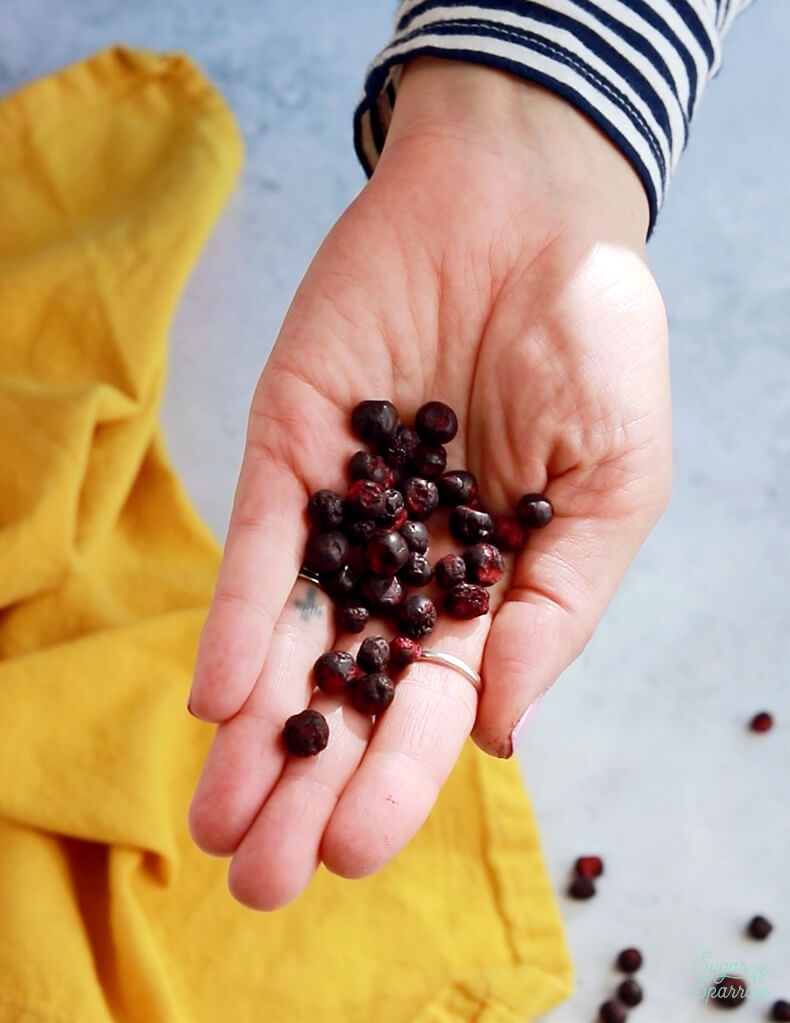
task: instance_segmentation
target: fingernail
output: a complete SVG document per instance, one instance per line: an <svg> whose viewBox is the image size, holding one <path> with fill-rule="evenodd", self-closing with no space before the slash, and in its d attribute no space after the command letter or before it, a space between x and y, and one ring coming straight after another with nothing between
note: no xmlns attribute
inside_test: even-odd
<svg viewBox="0 0 790 1023"><path fill-rule="evenodd" d="M197 717L197 716L192 709L191 704L191 702L192 694L190 693L186 706L188 711L193 717Z"/></svg>
<svg viewBox="0 0 790 1023"><path fill-rule="evenodd" d="M514 753L522 741L530 723L534 717L537 711L544 694L540 693L532 702L524 712L512 730L510 737L513 751Z"/></svg>

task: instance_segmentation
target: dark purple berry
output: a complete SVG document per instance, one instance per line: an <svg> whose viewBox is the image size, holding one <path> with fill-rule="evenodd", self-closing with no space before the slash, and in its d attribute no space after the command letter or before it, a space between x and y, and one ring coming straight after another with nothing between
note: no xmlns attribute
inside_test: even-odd
<svg viewBox="0 0 790 1023"><path fill-rule="evenodd" d="M418 641L408 637L399 635L390 642L390 657L389 670L393 673L401 671L419 659L422 653L422 647Z"/></svg>
<svg viewBox="0 0 790 1023"><path fill-rule="evenodd" d="M615 999L611 999L601 1005L599 1011L599 1017L602 1023L625 1023L627 1016L627 1012L623 1005Z"/></svg>
<svg viewBox="0 0 790 1023"><path fill-rule="evenodd" d="M408 514L403 495L399 490L390 489L385 492L384 509L375 522L379 527L400 530L407 520Z"/></svg>
<svg viewBox="0 0 790 1023"><path fill-rule="evenodd" d="M748 996L748 986L745 980L738 976L726 975L716 979L713 984L710 993L711 1002L718 1008L735 1008L740 1006Z"/></svg>
<svg viewBox="0 0 790 1023"><path fill-rule="evenodd" d="M347 561L350 549L350 545L344 533L334 530L328 532L314 533L309 537L304 560L304 566L320 575L337 571L342 568Z"/></svg>
<svg viewBox="0 0 790 1023"><path fill-rule="evenodd" d="M356 660L357 665L366 673L382 672L387 666L390 658L390 647L388 642L383 636L368 636L363 641L357 653Z"/></svg>
<svg viewBox="0 0 790 1023"><path fill-rule="evenodd" d="M317 754L327 746L329 731L327 722L323 715L313 709L307 709L288 718L285 723L282 734L285 745L289 752L295 755L305 757Z"/></svg>
<svg viewBox="0 0 790 1023"><path fill-rule="evenodd" d="M480 586L463 582L458 584L448 591L445 597L445 608L452 617L462 619L471 619L486 614L489 609L489 595L487 590Z"/></svg>
<svg viewBox="0 0 790 1023"><path fill-rule="evenodd" d="M527 537L527 531L517 520L498 515L495 519L494 532L491 542L502 551L517 551L522 549L526 543Z"/></svg>
<svg viewBox="0 0 790 1023"><path fill-rule="evenodd" d="M553 519L553 507L548 498L541 494L531 493L525 495L519 500L516 510L516 517L523 526L528 529L541 528L547 525Z"/></svg>
<svg viewBox="0 0 790 1023"><path fill-rule="evenodd" d="M389 676L383 673L377 672L361 676L352 691L352 701L355 708L365 715L377 715L384 711L390 704L394 696L395 684Z"/></svg>
<svg viewBox="0 0 790 1023"><path fill-rule="evenodd" d="M598 856L581 856L575 861L574 870L577 876L592 879L599 877L603 872L603 860Z"/></svg>
<svg viewBox="0 0 790 1023"><path fill-rule="evenodd" d="M773 716L768 712L765 711L755 714L750 723L751 730L760 733L770 731L773 726Z"/></svg>
<svg viewBox="0 0 790 1023"><path fill-rule="evenodd" d="M484 586L493 586L503 577L505 568L504 560L498 548L488 543L478 543L467 549L464 554L467 581Z"/></svg>
<svg viewBox="0 0 790 1023"><path fill-rule="evenodd" d="M358 404L352 411L351 422L352 429L356 436L365 443L371 445L377 445L387 440L394 435L399 423L399 416L397 410L391 402L384 400L367 400Z"/></svg>
<svg viewBox="0 0 790 1023"><path fill-rule="evenodd" d="M381 448L381 452L388 465L394 469L402 469L410 463L416 451L419 441L417 434L406 426L399 426L393 437L386 442Z"/></svg>
<svg viewBox="0 0 790 1023"><path fill-rule="evenodd" d="M383 513L385 506L386 492L382 486L369 480L356 480L350 485L346 501L347 514L354 519L362 519L373 520L378 518Z"/></svg>
<svg viewBox="0 0 790 1023"><path fill-rule="evenodd" d="M493 537L494 525L493 516L483 510L473 508L467 505L459 505L452 509L449 519L449 525L452 535L459 541L466 544L472 544L489 540Z"/></svg>
<svg viewBox="0 0 790 1023"><path fill-rule="evenodd" d="M391 577L397 574L407 562L410 555L408 545L400 533L393 530L381 530L376 532L366 545L364 551L365 562L371 572L378 576Z"/></svg>
<svg viewBox="0 0 790 1023"><path fill-rule="evenodd" d="M397 577L386 578L375 575L370 575L362 579L360 586L362 594L374 609L384 612L394 609L401 604L405 596L402 584Z"/></svg>
<svg viewBox="0 0 790 1023"><path fill-rule="evenodd" d="M421 554L425 554L428 549L429 541L428 529L422 521L410 520L401 525L400 532L405 539L410 551Z"/></svg>
<svg viewBox="0 0 790 1023"><path fill-rule="evenodd" d="M617 965L620 970L627 973L632 973L638 971L642 965L643 959L641 952L637 948L630 947L621 951L617 958Z"/></svg>
<svg viewBox="0 0 790 1023"><path fill-rule="evenodd" d="M422 521L430 517L439 505L438 492L435 482L419 477L411 477L406 479L403 485L403 493L406 506L410 515L415 518Z"/></svg>
<svg viewBox="0 0 790 1023"><path fill-rule="evenodd" d="M452 507L469 504L477 498L478 486L476 479L472 473L466 470L451 470L440 477L437 483L441 505L448 507Z"/></svg>
<svg viewBox="0 0 790 1023"><path fill-rule="evenodd" d="M313 667L313 677L316 685L324 692L330 695L340 695L352 686L361 673L358 668L352 655L345 651L331 651L318 658Z"/></svg>
<svg viewBox="0 0 790 1023"><path fill-rule="evenodd" d="M573 898L579 900L585 900L594 896L596 892L595 886L593 880L585 877L576 877L571 883L568 889L568 894Z"/></svg>
<svg viewBox="0 0 790 1023"><path fill-rule="evenodd" d="M376 530L376 524L373 520L365 519L351 522L344 526L344 531L350 543L355 546L363 545L372 537Z"/></svg>
<svg viewBox="0 0 790 1023"><path fill-rule="evenodd" d="M413 595L406 598L399 610L400 631L411 639L420 639L429 634L434 628L437 618L437 611L433 602L429 597L422 595Z"/></svg>
<svg viewBox="0 0 790 1023"><path fill-rule="evenodd" d="M310 498L307 505L307 514L313 530L322 532L334 530L342 525L344 517L344 500L340 495L329 489L322 489L313 494Z"/></svg>
<svg viewBox="0 0 790 1023"><path fill-rule="evenodd" d="M363 631L370 617L370 613L368 609L360 604L350 602L336 608L335 617L337 627L340 632L359 633Z"/></svg>
<svg viewBox="0 0 790 1023"><path fill-rule="evenodd" d="M769 936L773 929L773 925L763 915L756 915L750 921L747 928L749 935L757 940L764 940Z"/></svg>
<svg viewBox="0 0 790 1023"><path fill-rule="evenodd" d="M617 995L621 1002L630 1007L633 1007L641 1003L644 997L642 988L633 978L629 978L621 982L617 989Z"/></svg>
<svg viewBox="0 0 790 1023"><path fill-rule="evenodd" d="M446 469L447 461L446 449L441 445L433 446L419 443L411 462L411 466L417 476L432 480L438 479Z"/></svg>
<svg viewBox="0 0 790 1023"><path fill-rule="evenodd" d="M415 428L421 440L428 444L436 445L449 443L456 436L458 429L458 422L456 414L449 406L439 401L429 401L418 409L415 419Z"/></svg>
<svg viewBox="0 0 790 1023"><path fill-rule="evenodd" d="M790 1002L780 999L773 1004L771 1012L771 1019L780 1023L787 1023L790 1019Z"/></svg>
<svg viewBox="0 0 790 1023"><path fill-rule="evenodd" d="M466 580L466 566L464 557L453 553L442 556L435 564L434 571L436 582L440 588L448 590Z"/></svg>
<svg viewBox="0 0 790 1023"><path fill-rule="evenodd" d="M337 602L345 601L352 597L356 589L357 576L353 569L350 565L344 565L334 573L325 573L320 576L320 583L333 600Z"/></svg>
<svg viewBox="0 0 790 1023"><path fill-rule="evenodd" d="M408 561L399 574L400 578L407 586L420 587L427 586L431 581L433 577L433 570L428 559L425 555L412 552L409 557Z"/></svg>
<svg viewBox="0 0 790 1023"><path fill-rule="evenodd" d="M361 450L353 455L349 463L349 473L352 480L366 479L379 484L386 489L392 487L394 480L394 475L392 470L380 455Z"/></svg>

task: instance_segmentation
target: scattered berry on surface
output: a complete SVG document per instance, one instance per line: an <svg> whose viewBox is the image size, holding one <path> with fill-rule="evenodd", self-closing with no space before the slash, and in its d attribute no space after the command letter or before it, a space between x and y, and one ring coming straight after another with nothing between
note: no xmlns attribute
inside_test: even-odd
<svg viewBox="0 0 790 1023"><path fill-rule="evenodd" d="M352 655L345 651L330 651L318 658L313 667L313 678L316 685L324 692L330 695L340 695L352 686L361 673L358 668Z"/></svg>
<svg viewBox="0 0 790 1023"><path fill-rule="evenodd" d="M451 589L447 591L445 598L445 608L452 617L460 619L470 619L484 615L489 611L489 595L486 589L477 585L463 582L457 584Z"/></svg>
<svg viewBox="0 0 790 1023"><path fill-rule="evenodd" d="M317 754L327 746L329 733L328 724L323 715L313 709L307 709L288 718L285 723L282 734L285 745L289 752L295 755L305 757Z"/></svg>
<svg viewBox="0 0 790 1023"><path fill-rule="evenodd" d="M623 1005L615 999L611 999L601 1005L599 1011L599 1017L602 1023L625 1023L627 1016L627 1012Z"/></svg>
<svg viewBox="0 0 790 1023"><path fill-rule="evenodd" d="M419 436L425 443L435 445L448 443L456 436L458 429L458 422L456 414L449 406L442 402L434 400L426 403L418 409L415 419L415 429Z"/></svg>
<svg viewBox="0 0 790 1023"><path fill-rule="evenodd" d="M399 609L399 615L400 631L408 637L414 639L421 639L430 633L436 624L437 616L437 611L433 602L429 597L417 594L407 597Z"/></svg>
<svg viewBox="0 0 790 1023"><path fill-rule="evenodd" d="M757 940L764 940L769 936L773 929L771 922L762 915L755 915L749 922L747 929L749 935Z"/></svg>
<svg viewBox="0 0 790 1023"><path fill-rule="evenodd" d="M347 561L350 549L349 542L344 533L336 530L326 532L314 533L308 539L304 561L304 566L320 575L340 570Z"/></svg>
<svg viewBox="0 0 790 1023"><path fill-rule="evenodd" d="M505 565L502 555L498 548L488 543L477 543L465 551L464 558L466 569L466 576L468 581L486 587L495 585L504 575Z"/></svg>
<svg viewBox="0 0 790 1023"><path fill-rule="evenodd" d="M790 1020L790 1002L781 999L774 1002L771 1011L771 1019L780 1023L788 1023Z"/></svg>
<svg viewBox="0 0 790 1023"><path fill-rule="evenodd" d="M472 544L489 540L493 537L494 525L493 516L481 509L476 509L466 505L458 505L452 509L449 519L449 525L452 535L459 541L466 544Z"/></svg>
<svg viewBox="0 0 790 1023"><path fill-rule="evenodd" d="M420 587L426 586L433 580L433 569L427 557L423 554L416 553L412 552L403 568L400 570L399 577L407 586Z"/></svg>
<svg viewBox="0 0 790 1023"><path fill-rule="evenodd" d="M329 489L321 489L313 494L310 498L307 505L307 514L313 530L321 532L330 531L336 529L342 525L345 512L345 502L341 495Z"/></svg>
<svg viewBox="0 0 790 1023"><path fill-rule="evenodd" d="M593 856L581 856L575 861L574 870L577 876L593 879L602 875L604 867L601 857L592 855Z"/></svg>
<svg viewBox="0 0 790 1023"><path fill-rule="evenodd" d="M553 508L551 503L545 495L534 493L524 494L518 502L516 510L516 516L519 522L527 529L543 528L553 519Z"/></svg>
<svg viewBox="0 0 790 1023"><path fill-rule="evenodd" d="M395 407L391 402L384 400L367 400L359 403L352 411L351 424L354 434L365 443L372 445L379 444L387 440L393 436L399 424L399 416Z"/></svg>
<svg viewBox="0 0 790 1023"><path fill-rule="evenodd" d="M716 1007L728 1009L739 1007L748 996L748 985L742 977L731 975L726 975L715 979L710 994L710 1003Z"/></svg>
<svg viewBox="0 0 790 1023"><path fill-rule="evenodd" d="M466 564L464 558L460 555L451 553L439 558L434 567L434 573L437 584L440 588L448 590L459 583L466 581Z"/></svg>
<svg viewBox="0 0 790 1023"><path fill-rule="evenodd" d="M754 715L750 723L751 730L760 733L768 732L773 726L774 721L772 715L765 710Z"/></svg>
<svg viewBox="0 0 790 1023"><path fill-rule="evenodd" d="M439 501L437 488L435 482L419 477L410 476L403 482L403 496L410 516L421 521L430 517L438 506Z"/></svg>
<svg viewBox="0 0 790 1023"><path fill-rule="evenodd" d="M622 981L617 990L617 995L621 1002L630 1007L634 1007L642 1002L644 996L643 989L632 977Z"/></svg>
<svg viewBox="0 0 790 1023"><path fill-rule="evenodd" d="M400 532L406 541L410 551L420 554L426 554L429 544L429 536L427 528L423 521L409 520L400 527Z"/></svg>
<svg viewBox="0 0 790 1023"><path fill-rule="evenodd" d="M579 900L585 900L594 896L596 892L594 883L591 879L583 877L575 877L568 888L568 894L573 898Z"/></svg>
<svg viewBox="0 0 790 1023"><path fill-rule="evenodd" d="M389 706L394 696L395 685L392 679L384 673L377 672L361 676L352 690L352 701L356 709L365 714L374 715L379 714Z"/></svg>
<svg viewBox="0 0 790 1023"><path fill-rule="evenodd" d="M641 952L637 948L630 947L621 951L617 958L617 965L620 970L627 973L632 973L637 971L642 967L643 959Z"/></svg>
<svg viewBox="0 0 790 1023"><path fill-rule="evenodd" d="M451 470L440 477L437 481L437 485L441 504L446 507L454 507L458 505L468 505L477 498L478 486L475 476L467 470Z"/></svg>

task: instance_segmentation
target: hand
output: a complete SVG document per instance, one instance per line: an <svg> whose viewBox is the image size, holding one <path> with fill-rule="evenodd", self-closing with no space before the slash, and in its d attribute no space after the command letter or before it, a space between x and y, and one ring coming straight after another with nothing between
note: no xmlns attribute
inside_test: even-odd
<svg viewBox="0 0 790 1023"><path fill-rule="evenodd" d="M558 97L499 71L424 57L407 66L384 153L373 177L324 242L300 287L254 394L245 453L214 599L201 638L190 706L199 717L219 723L190 811L190 832L203 851L232 857L228 881L232 895L249 907L273 910L298 896L321 863L348 879L369 875L385 865L420 829L468 736L494 757L512 755L511 731L524 710L582 650L634 555L666 503L670 482L670 421L666 326L660 296L643 259L648 203L633 169L593 124ZM305 504L311 492L325 486L343 489L347 459L358 446L349 433L349 412L359 400L389 397L407 418L426 400L440 398L456 409L462 427L451 448L453 465L473 470L488 508L507 514L526 491L547 491L556 509L553 523L532 535L493 614L465 623L443 619L429 642L482 668L482 696L457 672L422 663L409 669L392 705L375 726L347 704L312 689L310 667L320 653L336 644L325 599L296 579L306 538ZM279 740L284 720L309 704L329 716L330 744L316 758L287 757Z"/></svg>

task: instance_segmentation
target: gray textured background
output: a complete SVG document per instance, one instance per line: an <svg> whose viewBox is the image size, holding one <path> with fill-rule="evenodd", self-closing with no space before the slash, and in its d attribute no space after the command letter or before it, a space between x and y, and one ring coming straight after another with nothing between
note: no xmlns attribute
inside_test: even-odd
<svg viewBox="0 0 790 1023"><path fill-rule="evenodd" d="M570 861L581 851L602 851L608 872L591 904L561 903L578 972L578 993L549 1017L555 1023L586 1023L612 987L611 958L623 944L639 943L646 951L646 1004L636 1011L641 1022L681 1023L716 1015L694 1001L705 953L714 961L765 962L768 987L790 999L790 783L788 683L790 595L790 234L787 54L790 50L790 7L785 0L761 0L736 23L725 46L724 70L708 89L649 251L665 297L671 326L676 459L675 488L670 508L643 549L588 649L545 700L520 756L554 880L562 890ZM366 65L387 37L393 4L388 0L347 0L334 6L318 0L237 0L228 4L142 0L126 5L97 0L5 0L0 38L0 91L9 89L114 42L190 53L226 94L240 120L248 152L243 178L188 287L171 334L171 368L163 416L170 452L196 503L217 536L224 537L252 390L295 287L324 234L365 180L352 154L350 121ZM740 936L742 923L757 911L776 917L777 931L761 946ZM745 731L743 722L764 705L778 712L775 732L758 739ZM745 1007L742 1018L764 1018L763 1003Z"/></svg>

